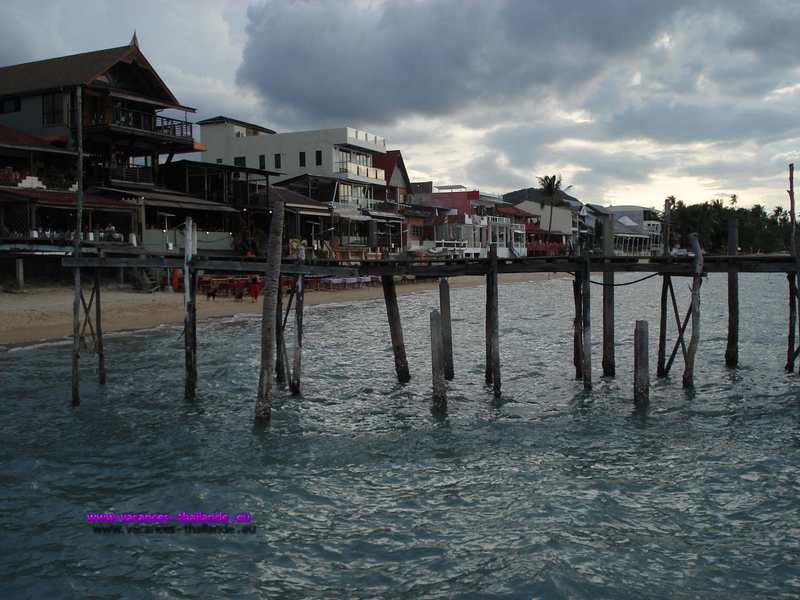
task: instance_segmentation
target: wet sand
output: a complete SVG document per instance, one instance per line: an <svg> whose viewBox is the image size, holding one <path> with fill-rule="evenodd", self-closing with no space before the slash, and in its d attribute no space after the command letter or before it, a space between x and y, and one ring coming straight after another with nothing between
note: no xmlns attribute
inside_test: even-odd
<svg viewBox="0 0 800 600"><path fill-rule="evenodd" d="M0 293L0 347L11 347L59 339L72 334L72 289L68 287L30 287L23 293ZM102 289L103 329L106 332L152 328L164 324L179 324L183 322L183 294L171 292L144 293L133 291L128 287L109 286ZM244 314L260 314L262 310L261 298L254 304L249 297L240 302L226 296L211 300L198 293L198 320ZM382 287L378 285L366 287L328 291L306 291L305 305L354 302L370 299L382 298ZM499 283L507 283L549 280L560 275L537 273L501 274ZM435 279L397 285L399 295L433 289L438 285ZM452 288L481 286L486 282L482 276L462 276L450 278Z"/></svg>

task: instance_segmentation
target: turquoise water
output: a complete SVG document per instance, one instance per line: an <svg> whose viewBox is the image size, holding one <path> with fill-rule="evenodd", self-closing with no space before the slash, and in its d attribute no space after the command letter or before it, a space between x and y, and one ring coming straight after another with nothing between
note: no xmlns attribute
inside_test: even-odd
<svg viewBox="0 0 800 600"><path fill-rule="evenodd" d="M725 370L725 277L711 275L703 287L702 332L694 395L681 389L682 364L677 362L670 379L654 381L649 412L636 413L632 404L632 338L635 319L650 319L652 371L654 376L660 282L656 279L617 289L617 379L600 378L600 288L593 287L595 388L588 395L573 378L570 280L500 285L503 398L497 403L483 383L483 288L452 290L456 380L450 385L448 417L431 416L428 312L439 300L433 291L399 298L413 379L407 386L396 383L383 301L310 307L305 315L304 396L298 399L278 390L273 425L266 430L253 427L254 394L258 378L259 320L245 317L199 325L200 398L192 404L182 400L182 339L174 327L107 338L109 377L107 389L99 389L91 355L83 361L83 405L69 407L69 346L55 345L0 353L0 502L0 598L483 597L493 595L516 598L794 598L800 596L800 380L784 373L787 281L779 275L741 275L741 369ZM180 512L251 512L255 533L98 534L85 521L86 512ZM688 301L687 280L677 279L676 290L683 305Z"/></svg>

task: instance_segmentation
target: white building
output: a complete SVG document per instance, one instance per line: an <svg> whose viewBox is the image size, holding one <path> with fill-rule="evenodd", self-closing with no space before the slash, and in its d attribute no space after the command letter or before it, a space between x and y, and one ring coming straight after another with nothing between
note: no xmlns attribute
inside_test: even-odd
<svg viewBox="0 0 800 600"><path fill-rule="evenodd" d="M334 201L343 209L373 209L376 188L385 188L385 171L373 166L373 157L386 153L386 143L383 137L349 127L296 132L278 133L267 128L221 116L197 122L201 129L201 139L206 148L202 155L204 161L278 171L283 174L271 179L276 184L305 174L336 180Z"/></svg>
<svg viewBox="0 0 800 600"><path fill-rule="evenodd" d="M662 225L659 214L652 208L639 206L627 205L623 206L611 206L606 208L614 217L614 235L615 253L619 255L659 255L662 250Z"/></svg>

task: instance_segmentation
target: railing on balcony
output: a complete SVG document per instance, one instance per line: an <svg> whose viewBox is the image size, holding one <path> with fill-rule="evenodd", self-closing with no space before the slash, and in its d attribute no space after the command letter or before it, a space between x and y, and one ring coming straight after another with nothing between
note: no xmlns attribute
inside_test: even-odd
<svg viewBox="0 0 800 600"><path fill-rule="evenodd" d="M152 113L119 107L115 107L110 113L96 113L91 118L91 125L111 125L149 132L168 137L192 139L192 124L186 121L165 117Z"/></svg>
<svg viewBox="0 0 800 600"><path fill-rule="evenodd" d="M133 165L117 167L108 167L108 178L112 181L119 181L131 183L148 184L152 185L154 183L152 167Z"/></svg>
<svg viewBox="0 0 800 600"><path fill-rule="evenodd" d="M337 165L337 173L343 173L384 181L385 179L385 173L383 169L361 165L352 162L344 161L340 161Z"/></svg>

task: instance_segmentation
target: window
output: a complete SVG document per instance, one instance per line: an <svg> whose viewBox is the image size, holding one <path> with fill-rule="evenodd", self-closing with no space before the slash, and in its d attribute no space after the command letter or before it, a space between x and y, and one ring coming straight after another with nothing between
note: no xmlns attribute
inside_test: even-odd
<svg viewBox="0 0 800 600"><path fill-rule="evenodd" d="M246 156L241 156L237 157L234 157L234 166L241 167L246 167Z"/></svg>
<svg viewBox="0 0 800 600"><path fill-rule="evenodd" d="M217 164L221 164L223 163L223 159L219 158L217 158L216 161Z"/></svg>
<svg viewBox="0 0 800 600"><path fill-rule="evenodd" d="M274 168L279 169L281 168L281 154L277 153L275 154L274 155Z"/></svg>
<svg viewBox="0 0 800 600"><path fill-rule="evenodd" d="M8 113L19 112L21 109L21 102L20 97L7 97L9 98L0 99L0 113Z"/></svg>
<svg viewBox="0 0 800 600"><path fill-rule="evenodd" d="M299 152L299 166L301 167L305 167L306 165L306 153L304 152Z"/></svg>
<svg viewBox="0 0 800 600"><path fill-rule="evenodd" d="M263 170L267 169L266 168L266 157L264 154L260 154L262 155L259 155L259 168Z"/></svg>
<svg viewBox="0 0 800 600"><path fill-rule="evenodd" d="M418 238L422 238L423 236L423 226L413 225L411 227L411 233L413 237Z"/></svg>
<svg viewBox="0 0 800 600"><path fill-rule="evenodd" d="M42 96L43 122L44 126L69 125L69 108L68 95L61 93L54 93L52 94L46 94Z"/></svg>
<svg viewBox="0 0 800 600"><path fill-rule="evenodd" d="M315 155L315 160L316 166L321 166L322 164L322 151L320 150L316 150Z"/></svg>

